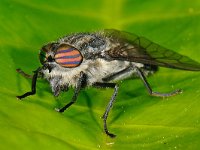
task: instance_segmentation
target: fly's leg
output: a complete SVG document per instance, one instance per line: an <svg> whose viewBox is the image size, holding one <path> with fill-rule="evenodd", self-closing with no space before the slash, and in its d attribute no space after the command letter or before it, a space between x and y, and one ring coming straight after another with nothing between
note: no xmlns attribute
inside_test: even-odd
<svg viewBox="0 0 200 150"><path fill-rule="evenodd" d="M94 87L101 88L114 88L114 92L108 104L104 113L102 117L103 118L104 126L104 130L107 135L113 138L117 135L114 134L109 132L109 131L107 127L107 121L108 115L111 109L116 98L116 96L118 92L118 88L119 88L117 84L115 83L101 83L97 82L93 84Z"/></svg>
<svg viewBox="0 0 200 150"><path fill-rule="evenodd" d="M20 69L16 69L17 72L26 78L33 78L33 76L26 73L22 70Z"/></svg>
<svg viewBox="0 0 200 150"><path fill-rule="evenodd" d="M24 94L20 96L17 96L18 99L22 99L28 96L33 95L36 93L36 84L38 76L38 73L40 69L39 67L35 72L34 70L34 74L32 78L32 86L31 91Z"/></svg>
<svg viewBox="0 0 200 150"><path fill-rule="evenodd" d="M182 93L182 90L180 89L178 89L174 91L167 93L161 93L152 91L150 84L148 83L146 78L143 73L139 68L135 67L134 67L136 70L138 75L143 82L145 86L146 87L148 92L151 96L162 97L168 97L176 95Z"/></svg>
<svg viewBox="0 0 200 150"><path fill-rule="evenodd" d="M59 112L63 112L69 107L76 102L78 95L80 92L81 88L85 86L86 82L86 76L82 71L80 74L80 77L77 83L77 85L74 91L74 94L70 102L63 107L59 109L60 108L55 108L55 110Z"/></svg>

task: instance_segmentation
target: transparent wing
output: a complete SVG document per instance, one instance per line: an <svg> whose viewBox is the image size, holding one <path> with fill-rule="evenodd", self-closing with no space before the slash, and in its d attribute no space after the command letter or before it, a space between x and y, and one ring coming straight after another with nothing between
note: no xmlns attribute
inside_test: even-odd
<svg viewBox="0 0 200 150"><path fill-rule="evenodd" d="M160 66L165 67L174 68L178 69L196 71L200 71L200 63L197 62L193 60L186 56L177 53L163 47L155 43L154 43L143 37L138 37L138 36L131 33L116 30L112 29L107 29L103 31L105 35L116 41L117 40L120 44L121 45L106 52L112 58L118 60L123 60L135 62Z"/></svg>

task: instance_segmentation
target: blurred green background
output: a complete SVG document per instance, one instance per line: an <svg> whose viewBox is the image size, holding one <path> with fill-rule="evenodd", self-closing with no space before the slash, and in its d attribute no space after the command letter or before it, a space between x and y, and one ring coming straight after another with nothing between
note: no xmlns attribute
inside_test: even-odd
<svg viewBox="0 0 200 150"><path fill-rule="evenodd" d="M145 37L157 43L180 53L187 55L195 60L200 62L200 0L128 0L79 0L74 1L66 0L33 0L0 0L0 7L0 110L0 150L16 149L79 149L171 149L200 149L200 86L200 73L161 68L159 72L152 76L148 79L154 90L162 92L170 91L179 88L183 88L183 94L166 99L162 99L149 96L140 80L128 80L121 82L118 96L115 104L109 116L108 123L109 129L117 135L116 139L111 139L103 133L103 125L101 117L113 91L112 89L103 90L88 88L81 92L76 104L62 114L55 112L53 108L62 106L68 102L73 94L72 89L67 93L62 93L60 97L54 99L47 81L39 80L37 87L37 94L28 98L24 101L17 101L15 96L30 90L31 81L22 77L16 73L15 69L20 67L25 71L30 73L39 66L38 53L41 46L60 37L74 32L93 31L108 28L112 28L129 31Z"/></svg>

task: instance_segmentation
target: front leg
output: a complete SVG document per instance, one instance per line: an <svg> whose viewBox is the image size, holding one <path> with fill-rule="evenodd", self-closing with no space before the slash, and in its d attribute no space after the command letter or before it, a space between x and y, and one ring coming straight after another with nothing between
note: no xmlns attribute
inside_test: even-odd
<svg viewBox="0 0 200 150"><path fill-rule="evenodd" d="M109 132L108 128L107 127L107 118L110 111L116 98L116 96L118 92L118 88L119 88L117 84L115 83L103 83L97 82L93 84L94 87L101 88L114 88L114 92L108 104L104 113L103 118L102 116L104 123L104 130L107 135L113 138L117 135L114 134Z"/></svg>
<svg viewBox="0 0 200 150"><path fill-rule="evenodd" d="M17 98L21 100L22 99L28 96L33 95L36 93L36 84L38 76L38 73L40 69L39 67L35 72L34 70L34 74L32 78L32 86L31 91L24 94L20 96L16 96Z"/></svg>
<svg viewBox="0 0 200 150"><path fill-rule="evenodd" d="M74 91L74 94L70 102L60 109L58 108L54 109L59 112L63 112L69 107L76 102L78 95L80 92L81 88L83 88L85 86L86 82L86 73L85 75L82 71L80 74L80 76L78 80L77 84Z"/></svg>

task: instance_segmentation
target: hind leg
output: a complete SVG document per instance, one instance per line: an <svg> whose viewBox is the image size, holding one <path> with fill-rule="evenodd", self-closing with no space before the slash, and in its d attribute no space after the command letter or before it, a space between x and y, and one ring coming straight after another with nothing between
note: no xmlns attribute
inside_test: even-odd
<svg viewBox="0 0 200 150"><path fill-rule="evenodd" d="M148 92L151 96L162 97L168 97L176 95L182 93L182 90L180 89L175 90L168 93L164 93L154 92L151 87L143 73L138 67L135 67L137 73L140 78L143 82L145 86L146 87Z"/></svg>

